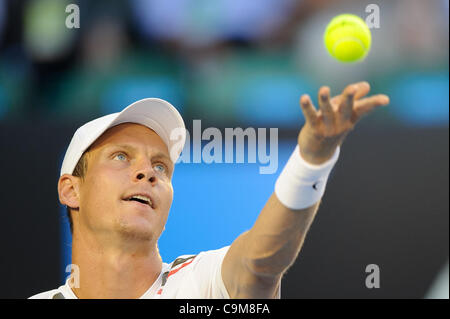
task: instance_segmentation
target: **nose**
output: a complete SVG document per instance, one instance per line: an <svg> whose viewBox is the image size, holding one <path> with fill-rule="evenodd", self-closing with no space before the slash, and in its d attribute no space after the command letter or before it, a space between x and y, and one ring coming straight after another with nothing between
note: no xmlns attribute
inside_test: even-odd
<svg viewBox="0 0 450 319"><path fill-rule="evenodd" d="M146 178L146 175L142 173L138 173L137 177L136 175L137 180L141 180ZM153 185L156 181L156 176L150 176L150 178L148 179Z"/></svg>
<svg viewBox="0 0 450 319"><path fill-rule="evenodd" d="M135 181L148 180L153 186L157 181L157 177L155 172L153 168L151 167L147 167L149 168L141 169L135 173Z"/></svg>

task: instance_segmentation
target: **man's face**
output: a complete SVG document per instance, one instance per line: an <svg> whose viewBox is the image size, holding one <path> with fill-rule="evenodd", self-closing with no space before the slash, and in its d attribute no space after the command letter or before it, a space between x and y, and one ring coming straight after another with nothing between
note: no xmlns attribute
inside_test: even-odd
<svg viewBox="0 0 450 319"><path fill-rule="evenodd" d="M142 125L130 123L125 123L107 130L92 146L88 155L87 173L79 188L79 211L74 213L79 215L80 230L87 229L95 233L106 235L117 234L128 238L157 241L163 230L166 222L173 198L173 191L171 180L174 166L170 158L168 148L161 138L152 130ZM151 203L146 203L146 197L151 199Z"/></svg>

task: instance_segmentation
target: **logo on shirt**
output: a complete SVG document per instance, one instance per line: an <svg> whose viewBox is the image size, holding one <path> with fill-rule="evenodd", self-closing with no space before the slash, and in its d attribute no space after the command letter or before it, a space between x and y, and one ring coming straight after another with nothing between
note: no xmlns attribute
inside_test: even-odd
<svg viewBox="0 0 450 319"><path fill-rule="evenodd" d="M318 190L318 184L321 182L319 181L318 181L314 183L312 187L313 187L314 190Z"/></svg>
<svg viewBox="0 0 450 319"><path fill-rule="evenodd" d="M162 291L163 288L166 283L168 278L172 275L179 271L181 269L188 265L193 261L196 256L197 255L195 255L185 258L179 258L175 259L170 268L169 271L164 272L162 276L162 282L161 287L156 294L161 295ZM181 264L181 266L175 269L173 268Z"/></svg>

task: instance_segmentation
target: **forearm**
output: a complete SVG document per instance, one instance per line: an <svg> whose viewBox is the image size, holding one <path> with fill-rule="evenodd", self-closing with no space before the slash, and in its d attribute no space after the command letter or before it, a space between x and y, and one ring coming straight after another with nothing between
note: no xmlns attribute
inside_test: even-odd
<svg viewBox="0 0 450 319"><path fill-rule="evenodd" d="M327 156L309 156L309 151L303 152L297 146L282 171L275 185L275 191L266 203L257 220L245 239L248 242L244 250L244 259L250 270L256 274L272 277L281 276L294 262L300 250L320 204L321 199L324 193L328 177L339 156L339 147L335 148L334 153Z"/></svg>
<svg viewBox="0 0 450 319"><path fill-rule="evenodd" d="M308 164L302 159L298 148L295 149L275 184L275 190L260 213L253 227L235 240L229 250L223 264L225 282L230 282L231 295L243 298L250 296L264 298L273 297L282 275L294 262L300 250L317 211L324 191L329 172L337 159L339 152L337 151L332 158L321 165Z"/></svg>
<svg viewBox="0 0 450 319"><path fill-rule="evenodd" d="M324 192L327 178L340 153L337 149L332 158L319 165L309 163L302 159L300 150L296 147L276 182L275 190L260 213L255 223L251 229L240 236L234 241L229 250L223 264L225 282L230 282L231 295L243 298L249 297L270 298L277 291L277 287L283 274L294 262L302 246L319 206L321 198Z"/></svg>
<svg viewBox="0 0 450 319"><path fill-rule="evenodd" d="M254 225L246 235L245 241L246 245L244 260L250 271L259 276L276 278L281 276L294 262L300 252L306 236L320 205L320 201L308 208L299 210L292 210L283 205L278 199L275 193L273 193L262 210Z"/></svg>
<svg viewBox="0 0 450 319"><path fill-rule="evenodd" d="M223 262L222 269L223 280L231 298L277 298L277 288L284 273L294 262L300 251L308 231L312 223L319 206L320 201L307 209L297 210L292 210L283 205L278 199L275 193L273 193L260 213L253 227L239 236L232 244Z"/></svg>

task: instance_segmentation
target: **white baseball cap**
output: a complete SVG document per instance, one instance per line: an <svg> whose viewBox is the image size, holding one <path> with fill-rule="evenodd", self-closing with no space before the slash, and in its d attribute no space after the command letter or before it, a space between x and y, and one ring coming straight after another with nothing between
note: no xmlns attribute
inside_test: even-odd
<svg viewBox="0 0 450 319"><path fill-rule="evenodd" d="M147 98L132 103L120 112L107 115L91 121L78 128L72 138L64 157L60 173L60 177L64 174L72 174L79 160L92 143L96 141L106 130L122 123L135 123L143 125L155 131L162 139L167 146L170 154L171 160L175 163L181 153L185 143L186 133L184 122L180 114L175 107L168 102L164 100L156 98ZM171 140L171 134L175 134L173 138Z"/></svg>

